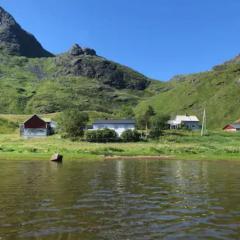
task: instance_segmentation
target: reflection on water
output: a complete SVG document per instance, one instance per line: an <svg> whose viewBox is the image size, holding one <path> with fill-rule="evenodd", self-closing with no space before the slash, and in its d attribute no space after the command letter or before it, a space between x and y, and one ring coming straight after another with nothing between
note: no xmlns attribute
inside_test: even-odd
<svg viewBox="0 0 240 240"><path fill-rule="evenodd" d="M0 174L0 239L14 240L21 239L117 239L240 239L240 163L236 162L186 161L137 161L103 161L81 162L77 161L67 162L62 165L50 162L40 161L1 161Z"/></svg>

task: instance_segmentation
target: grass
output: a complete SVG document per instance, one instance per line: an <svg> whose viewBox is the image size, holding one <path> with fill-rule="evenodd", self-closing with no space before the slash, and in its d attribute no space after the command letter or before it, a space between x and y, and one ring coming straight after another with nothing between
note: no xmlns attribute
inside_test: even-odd
<svg viewBox="0 0 240 240"><path fill-rule="evenodd" d="M240 118L240 110L238 107L238 98L240 85L239 81L240 73L240 64L231 63L223 65L219 68L209 71L191 75L179 76L174 79L159 86L159 93L140 102L135 109L136 114L139 115L150 105L154 108L157 113L166 114L173 116L178 114L185 114L187 113L197 115L201 121L202 117L203 109L206 108L207 116L207 124L209 128L219 130L223 128L225 125L233 122Z"/></svg>
<svg viewBox="0 0 240 240"><path fill-rule="evenodd" d="M233 159L240 160L240 148L239 144L240 140L240 133L233 133L211 132L209 136L200 137L199 133L179 132L175 133L168 130L160 140L156 141L133 143L109 143L105 144L101 143L73 142L69 140L61 138L57 135L46 138L31 139L25 140L21 138L16 134L0 134L0 159L37 159L48 160L54 152L58 152L64 155L64 160L77 159L102 159L106 156L168 156L174 159L189 159L193 160L197 159L216 160L231 160Z"/></svg>
<svg viewBox="0 0 240 240"><path fill-rule="evenodd" d="M48 113L59 112L72 107L78 108L80 110L87 110L111 113L116 109L124 105L134 106L145 97L152 96L155 89L152 85L146 94L144 90L138 90L126 85L125 88L119 89L117 80L110 83L103 83L108 77L103 74L108 74L110 80L112 75L122 73L118 76L123 76L127 78L126 83L135 86L142 82L148 81L148 78L124 66L110 62L113 68L106 69L106 60L100 57L92 56L82 56L80 60L84 62L77 67L86 68L85 75L79 75L76 71L76 59L71 58L67 54L51 58L30 58L6 55L0 51L0 113L14 113L18 114L41 113ZM94 78L94 73L99 71L99 77ZM90 68L92 74L88 73ZM157 81L153 85L157 86Z"/></svg>

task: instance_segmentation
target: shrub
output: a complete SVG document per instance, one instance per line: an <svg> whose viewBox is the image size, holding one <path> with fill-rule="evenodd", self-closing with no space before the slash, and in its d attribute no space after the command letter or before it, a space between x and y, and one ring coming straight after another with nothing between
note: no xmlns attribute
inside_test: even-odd
<svg viewBox="0 0 240 240"><path fill-rule="evenodd" d="M117 133L113 130L105 128L105 129L94 130L90 130L86 131L85 135L85 139L90 142L99 142L103 143L108 142L114 142L116 141L118 137L117 138Z"/></svg>
<svg viewBox="0 0 240 240"><path fill-rule="evenodd" d="M84 130L89 119L88 116L88 114L84 112L80 112L77 110L67 110L61 114L60 121L61 130L63 134L63 136L73 139L75 139L83 136L84 134Z"/></svg>
<svg viewBox="0 0 240 240"><path fill-rule="evenodd" d="M127 129L129 130L124 131L121 136L121 139L125 142L135 142L140 141L140 136L141 136L139 132L135 130Z"/></svg>
<svg viewBox="0 0 240 240"><path fill-rule="evenodd" d="M97 131L91 130L89 130L85 132L85 139L89 142L96 142L97 138Z"/></svg>
<svg viewBox="0 0 240 240"><path fill-rule="evenodd" d="M169 118L169 116L165 115L159 115L155 116L152 120L151 125L150 135L149 133L150 138L154 139L158 139L163 133L163 129L164 130L168 128L167 123L166 123Z"/></svg>

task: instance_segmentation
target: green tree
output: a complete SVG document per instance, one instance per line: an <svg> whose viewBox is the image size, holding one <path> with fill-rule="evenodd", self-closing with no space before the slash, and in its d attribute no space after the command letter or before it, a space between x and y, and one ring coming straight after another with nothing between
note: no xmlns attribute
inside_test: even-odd
<svg viewBox="0 0 240 240"><path fill-rule="evenodd" d="M66 110L61 114L60 121L60 128L62 132L66 137L73 138L78 138L83 136L84 134L84 130L89 119L88 114L84 112L81 112L77 110Z"/></svg>
<svg viewBox="0 0 240 240"><path fill-rule="evenodd" d="M151 123L151 128L149 136L154 139L156 139L160 137L163 133L163 129L164 130L168 128L167 121L169 120L169 116L167 115L157 115L153 117Z"/></svg>
<svg viewBox="0 0 240 240"><path fill-rule="evenodd" d="M156 114L152 106L148 106L145 112L141 115L140 116L138 120L139 125L144 128L145 128L146 134L146 138L148 137L149 133L149 129L151 122L152 117Z"/></svg>

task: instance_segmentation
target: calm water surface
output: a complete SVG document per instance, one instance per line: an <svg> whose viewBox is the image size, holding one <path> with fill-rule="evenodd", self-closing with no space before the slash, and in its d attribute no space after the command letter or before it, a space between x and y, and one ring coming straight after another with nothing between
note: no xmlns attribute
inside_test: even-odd
<svg viewBox="0 0 240 240"><path fill-rule="evenodd" d="M208 161L149 161L138 160L134 161L98 161L86 162L76 161L66 162L62 165L46 161L0 161L0 240L31 239L61 239L72 240L81 239L85 240L92 239L200 239L240 239L240 162Z"/></svg>

